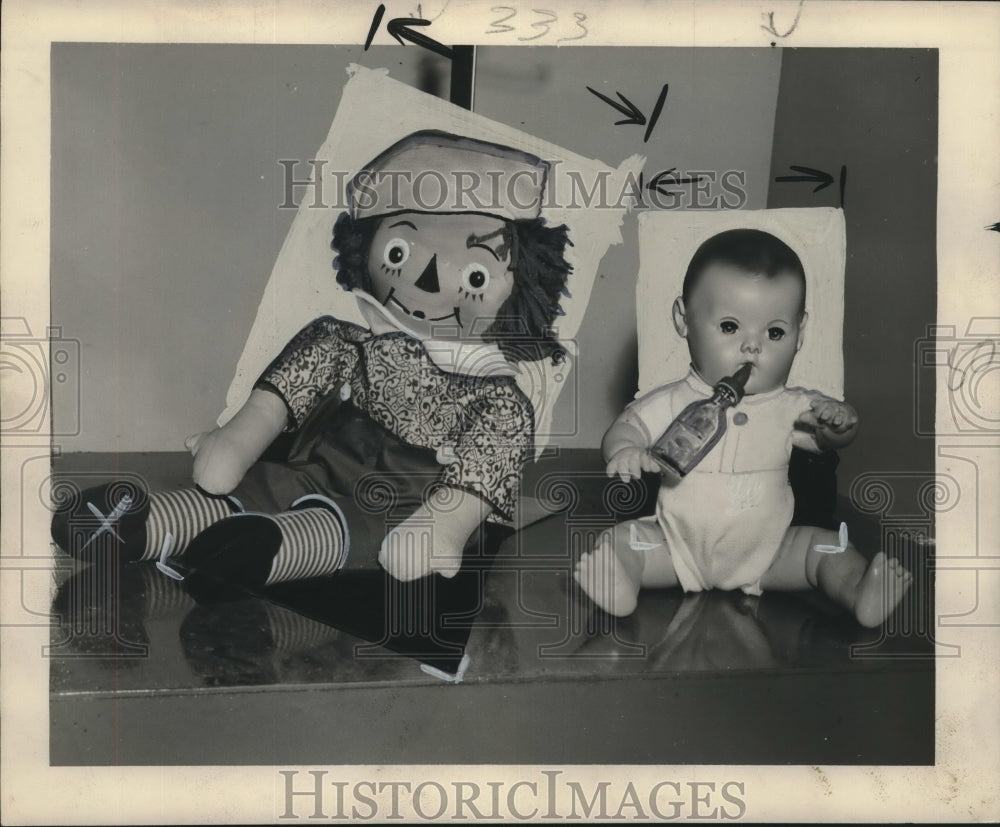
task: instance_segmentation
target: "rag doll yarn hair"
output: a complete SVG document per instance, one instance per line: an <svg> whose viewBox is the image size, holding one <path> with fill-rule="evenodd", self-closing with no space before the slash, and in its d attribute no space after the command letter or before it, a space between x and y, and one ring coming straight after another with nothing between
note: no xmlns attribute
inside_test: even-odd
<svg viewBox="0 0 1000 827"><path fill-rule="evenodd" d="M342 213L335 222L332 245L338 282L346 289L372 290L367 268L371 242L383 218L403 212L446 213L477 213L503 219L515 288L482 338L496 344L511 362L549 358L558 363L564 356L552 326L562 312L558 304L572 268L563 255L570 244L567 226L548 227L540 211L549 164L528 153L479 140L429 130L411 134L384 151L359 172L348 186L349 212ZM432 173L439 188L432 204L423 198L416 183Z"/></svg>

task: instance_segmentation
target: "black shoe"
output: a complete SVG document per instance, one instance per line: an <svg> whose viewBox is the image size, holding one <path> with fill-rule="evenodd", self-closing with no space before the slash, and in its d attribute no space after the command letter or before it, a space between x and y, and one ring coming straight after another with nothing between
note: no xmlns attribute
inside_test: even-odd
<svg viewBox="0 0 1000 827"><path fill-rule="evenodd" d="M169 566L181 577L189 594L200 603L223 602L240 599L263 588L282 541L281 529L272 518L264 514L248 513L231 516L212 525L197 535L180 556L169 560Z"/></svg>
<svg viewBox="0 0 1000 827"><path fill-rule="evenodd" d="M179 636L185 659L204 687L260 686L281 683L275 643L271 630L266 604L261 600L245 599L240 602L201 603L191 610L180 625Z"/></svg>
<svg viewBox="0 0 1000 827"><path fill-rule="evenodd" d="M85 490L62 508L57 509L51 525L51 534L54 541L63 551L85 563L117 555L121 562L137 560L143 555L146 543L146 522L149 512L149 496L146 490L136 483L129 481L117 481Z"/></svg>

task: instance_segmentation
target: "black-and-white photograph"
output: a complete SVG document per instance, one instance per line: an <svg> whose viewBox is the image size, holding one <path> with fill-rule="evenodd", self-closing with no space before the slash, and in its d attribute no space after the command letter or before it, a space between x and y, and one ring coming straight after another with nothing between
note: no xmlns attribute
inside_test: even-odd
<svg viewBox="0 0 1000 827"><path fill-rule="evenodd" d="M995 525L998 384L996 107L955 93L956 55L971 36L988 98L999 71L996 10L967 3L950 35L935 4L786 2L759 6L626 4L615 21L606 7L558 2L550 9L447 3L220 6L145 8L117 24L79 10L80 36L59 25L5 54L4 75L32 82L31 66L48 64L40 110L4 140L4 235L38 261L3 271L5 774L38 785L10 787L12 823L352 820L913 820L900 801L936 819L986 821L998 815L989 677L997 641ZM904 6L928 22L893 37L830 27L852 8L903 20ZM51 773L83 791L90 776L118 791L56 812L43 795ZM47 129L32 179L15 157L32 124ZM200 779L203 809L154 779ZM8 726L25 691L39 709L34 729ZM31 32L27 3L15 3L4 19ZM12 685L12 652L37 679ZM4 120L23 111L7 84ZM955 179L978 158L983 180Z"/></svg>

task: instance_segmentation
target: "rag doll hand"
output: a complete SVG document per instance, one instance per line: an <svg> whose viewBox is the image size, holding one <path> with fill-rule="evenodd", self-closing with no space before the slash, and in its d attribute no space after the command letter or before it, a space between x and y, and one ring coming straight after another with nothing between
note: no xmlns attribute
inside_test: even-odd
<svg viewBox="0 0 1000 827"><path fill-rule="evenodd" d="M232 491L240 482L257 457L248 455L246 448L237 437L223 427L189 437L184 443L194 456L193 481L209 494L223 495Z"/></svg>
<svg viewBox="0 0 1000 827"><path fill-rule="evenodd" d="M389 532L382 544L378 558L380 565L391 575L400 581L411 581L435 572L447 578L453 578L460 570L464 547L470 535L485 518L489 507L475 495L455 489L440 489L401 524Z"/></svg>
<svg viewBox="0 0 1000 827"><path fill-rule="evenodd" d="M249 469L284 428L287 414L283 401L273 393L256 388L246 403L234 417L223 426L188 438L184 443L194 456L193 481L208 493L220 495L229 493L238 485Z"/></svg>
<svg viewBox="0 0 1000 827"><path fill-rule="evenodd" d="M410 581L423 577L436 570L444 577L453 578L461 565L462 546L453 544L446 547L437 536L433 525L417 521L415 515L387 534L380 549L378 560L381 566L397 580Z"/></svg>

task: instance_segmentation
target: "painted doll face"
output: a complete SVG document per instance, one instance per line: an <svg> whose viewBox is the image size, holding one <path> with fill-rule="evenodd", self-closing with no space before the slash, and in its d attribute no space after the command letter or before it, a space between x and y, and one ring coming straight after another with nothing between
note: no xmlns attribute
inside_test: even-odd
<svg viewBox="0 0 1000 827"><path fill-rule="evenodd" d="M510 250L504 221L496 217L476 214L401 213L384 219L375 234L370 250L367 265L374 297L406 326L419 334L431 335L432 330L440 334L468 339L479 339L494 320L513 289L514 280L510 265Z"/></svg>
<svg viewBox="0 0 1000 827"><path fill-rule="evenodd" d="M687 305L679 298L675 304L674 317L678 332L687 339L692 364L703 379L713 385L726 376L731 375L743 364L748 362L754 366L745 389L748 394L768 392L785 384L795 356L801 344L806 315L802 308L803 286L793 273L780 273L770 278L747 272L730 264L714 262L707 265L693 288Z"/></svg>

